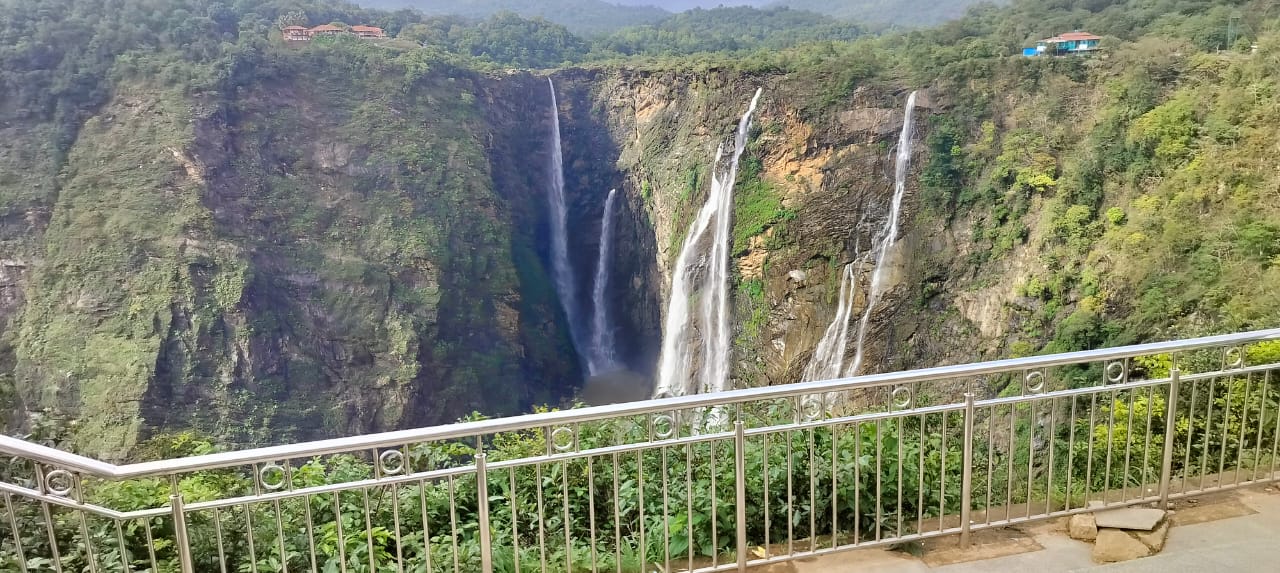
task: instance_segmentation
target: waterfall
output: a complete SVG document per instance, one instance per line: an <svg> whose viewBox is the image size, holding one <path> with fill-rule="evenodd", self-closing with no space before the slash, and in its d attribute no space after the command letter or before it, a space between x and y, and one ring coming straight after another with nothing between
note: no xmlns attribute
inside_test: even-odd
<svg viewBox="0 0 1280 573"><path fill-rule="evenodd" d="M818 381L836 379L842 376L857 283L855 268L860 263L856 261L844 266L835 318L827 328L815 351L814 355L804 372L802 381Z"/></svg>
<svg viewBox="0 0 1280 573"><path fill-rule="evenodd" d="M728 274L731 243L732 194L737 175L739 161L746 147L752 117L762 92L758 89L736 130L732 154L727 171L719 172L719 165L725 153L724 143L718 147L712 167L711 192L688 233L673 270L671 295L666 319L657 390L657 395L681 395L700 392L712 392L726 389L729 369L729 331ZM696 293L700 299L696 324L690 315L690 297ZM713 220L715 224L709 247L702 244ZM694 372L695 356L701 357L701 370ZM699 334L701 344L694 345Z"/></svg>
<svg viewBox="0 0 1280 573"><path fill-rule="evenodd" d="M551 99L552 141L550 172L551 185L548 191L548 195L552 242L552 271L554 284L568 321L571 339L576 349L581 353L582 347L579 331L578 305L574 280L574 274L568 254L568 227L563 164L558 106L554 83L548 78Z"/></svg>
<svg viewBox="0 0 1280 573"><path fill-rule="evenodd" d="M917 92L912 92L907 101L903 125L898 144L895 166L895 185L893 197L885 227L874 248L873 255L875 262L864 312L858 330L855 358L847 374L850 376L857 375L864 356L864 345L870 318L886 287L889 253L896 241L899 229L900 211L905 192L912 149L913 117L916 104Z"/></svg>
<svg viewBox="0 0 1280 573"><path fill-rule="evenodd" d="M608 280L609 261L612 253L614 203L617 193L616 189L610 191L607 197L602 218L600 243L596 273L592 294L593 310L593 322L591 351L589 361L589 373L594 375L611 371L617 368L613 327L610 323L606 299Z"/></svg>

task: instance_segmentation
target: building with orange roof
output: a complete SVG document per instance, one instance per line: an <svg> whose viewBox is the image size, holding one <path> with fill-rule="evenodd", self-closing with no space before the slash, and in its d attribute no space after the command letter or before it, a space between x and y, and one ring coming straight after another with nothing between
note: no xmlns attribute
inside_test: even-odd
<svg viewBox="0 0 1280 573"><path fill-rule="evenodd" d="M370 39L377 39L386 38L386 33L382 28L370 26L358 25L351 27L350 31L360 37Z"/></svg>

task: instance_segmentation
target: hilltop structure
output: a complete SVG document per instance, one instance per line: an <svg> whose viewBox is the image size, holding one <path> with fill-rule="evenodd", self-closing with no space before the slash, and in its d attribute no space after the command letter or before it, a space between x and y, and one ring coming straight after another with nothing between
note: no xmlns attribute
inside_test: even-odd
<svg viewBox="0 0 1280 573"><path fill-rule="evenodd" d="M1101 37L1085 32L1077 30L1039 41L1035 47L1024 48L1024 56L1032 57L1043 55L1051 55L1058 56L1089 53L1098 51Z"/></svg>
<svg viewBox="0 0 1280 573"><path fill-rule="evenodd" d="M359 25L353 26L348 29L331 24L326 24L310 28L299 26L289 26L282 29L284 39L289 42L306 42L321 36L333 36L347 34L353 34L363 39L383 39L388 37L382 28L371 26Z"/></svg>

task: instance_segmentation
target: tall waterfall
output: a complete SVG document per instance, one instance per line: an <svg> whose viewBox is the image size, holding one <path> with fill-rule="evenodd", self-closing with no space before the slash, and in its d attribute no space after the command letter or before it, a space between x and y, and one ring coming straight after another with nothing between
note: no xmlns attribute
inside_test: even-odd
<svg viewBox="0 0 1280 573"><path fill-rule="evenodd" d="M865 308L859 327L854 361L846 374L850 376L857 375L864 356L864 345L871 316L886 288L889 253L898 236L901 205L904 198L912 151L913 119L916 104L917 92L912 92L907 101L903 125L898 144L895 168L895 185L893 199L884 229L875 246L873 253L875 264Z"/></svg>
<svg viewBox="0 0 1280 573"><path fill-rule="evenodd" d="M732 192L736 182L739 161L746 147L752 117L762 92L758 89L736 130L733 150L728 169L721 173L719 165L725 153L723 143L717 150L712 167L711 191L687 235L673 271L671 296L665 326L657 389L657 395L681 395L700 392L712 392L726 389L729 371L730 325L728 289L729 251L731 247ZM698 295L698 318L691 317L690 296ZM713 220L715 224L709 246L704 238ZM701 369L695 372L695 355L701 359Z"/></svg>
<svg viewBox="0 0 1280 573"><path fill-rule="evenodd" d="M552 244L552 268L553 280L568 322L571 338L576 349L581 353L582 349L576 290L574 282L574 274L568 254L568 233L567 210L564 187L565 187L558 106L554 83L548 78L551 100L552 135L551 163L549 167L551 185L547 193L549 204Z"/></svg>
<svg viewBox="0 0 1280 573"><path fill-rule="evenodd" d="M611 371L617 368L617 364L613 326L610 322L606 299L609 264L612 253L614 207L617 190L610 191L607 197L602 218L600 246L592 296L593 310L593 321L591 347L589 358L589 373L593 375Z"/></svg>

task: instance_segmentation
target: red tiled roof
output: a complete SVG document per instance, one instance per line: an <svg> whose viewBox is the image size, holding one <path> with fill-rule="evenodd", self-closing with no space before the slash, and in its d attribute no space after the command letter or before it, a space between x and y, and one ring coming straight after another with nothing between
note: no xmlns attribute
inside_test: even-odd
<svg viewBox="0 0 1280 573"><path fill-rule="evenodd" d="M336 31L340 32L344 30L337 26L329 24L325 24L310 29L311 32L331 32Z"/></svg>
<svg viewBox="0 0 1280 573"><path fill-rule="evenodd" d="M383 29L376 27L360 25L355 25L357 26L352 26L351 31L356 32L366 32L383 33Z"/></svg>

